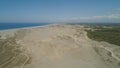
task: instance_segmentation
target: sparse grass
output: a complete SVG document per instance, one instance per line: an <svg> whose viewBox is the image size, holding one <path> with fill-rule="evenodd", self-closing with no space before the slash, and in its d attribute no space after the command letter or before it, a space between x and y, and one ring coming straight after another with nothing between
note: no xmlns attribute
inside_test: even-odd
<svg viewBox="0 0 120 68"><path fill-rule="evenodd" d="M28 56L22 54L25 52L21 49L19 49L20 45L16 43L16 41L15 37L9 37L5 39L0 39L0 68L10 68L19 67L23 66L28 59Z"/></svg>
<svg viewBox="0 0 120 68"><path fill-rule="evenodd" d="M31 63L32 61L32 57L29 57L28 61L25 63L26 65Z"/></svg>

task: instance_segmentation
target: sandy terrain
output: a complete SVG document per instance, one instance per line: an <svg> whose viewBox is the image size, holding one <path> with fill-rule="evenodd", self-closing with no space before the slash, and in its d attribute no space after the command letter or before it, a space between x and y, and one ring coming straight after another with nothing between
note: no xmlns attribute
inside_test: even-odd
<svg viewBox="0 0 120 68"><path fill-rule="evenodd" d="M31 61L30 59L30 63L24 66L24 68L120 68L120 57L119 51L120 53L120 47L110 44L109 44L105 42L100 42L94 41L89 39L86 34L88 34L83 30L86 29L82 26L74 25L48 25L48 26L32 28L16 30L18 32L16 33L18 40L18 42L24 46L30 55ZM11 30L11 31L9 30L11 32L13 33L15 31ZM3 33L2 31L1 33Z"/></svg>

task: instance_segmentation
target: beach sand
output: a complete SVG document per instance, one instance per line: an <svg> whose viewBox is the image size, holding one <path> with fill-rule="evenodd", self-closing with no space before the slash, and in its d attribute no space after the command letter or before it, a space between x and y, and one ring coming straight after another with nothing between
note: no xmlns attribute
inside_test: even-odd
<svg viewBox="0 0 120 68"><path fill-rule="evenodd" d="M7 35L12 36L14 36L14 33L16 33L17 37L16 36L18 42L25 47L30 58L30 62L29 63L24 65L24 68L120 68L120 58L115 54L119 54L119 50L117 51L115 51L115 47L116 48L120 48L119 46L115 46L106 42L99 42L92 40L87 37L87 33L85 30L84 26L80 25L46 25L48 26L36 27L32 28L28 28L13 30L8 30L0 31L0 35L7 36Z"/></svg>

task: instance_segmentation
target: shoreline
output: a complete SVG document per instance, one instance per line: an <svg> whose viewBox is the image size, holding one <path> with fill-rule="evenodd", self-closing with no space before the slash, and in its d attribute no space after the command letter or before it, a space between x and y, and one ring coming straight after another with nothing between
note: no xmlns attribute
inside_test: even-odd
<svg viewBox="0 0 120 68"><path fill-rule="evenodd" d="M0 31L9 30L21 29L28 28L38 27L43 26L50 25L49 22L48 24L42 25L38 25L28 26L18 27L14 28L13 26L13 28L1 29L0 30ZM29 24L29 23L28 22L28 24Z"/></svg>
<svg viewBox="0 0 120 68"><path fill-rule="evenodd" d="M14 33L20 30L27 30L35 29L39 28L37 29L42 28L46 27L45 28L47 27L53 26L57 26L61 25L59 26L64 25L69 25L67 24L56 24L52 23L54 24L50 24L38 26L25 27L19 28L8 29L0 30L0 36L4 38L7 36L9 37L14 36Z"/></svg>
<svg viewBox="0 0 120 68"><path fill-rule="evenodd" d="M3 36L4 37L8 35L9 36L13 36L16 31L24 29L29 29L40 28L53 25L55 24L49 24L47 25L35 26L26 27L16 28L6 29L0 30L0 36Z"/></svg>

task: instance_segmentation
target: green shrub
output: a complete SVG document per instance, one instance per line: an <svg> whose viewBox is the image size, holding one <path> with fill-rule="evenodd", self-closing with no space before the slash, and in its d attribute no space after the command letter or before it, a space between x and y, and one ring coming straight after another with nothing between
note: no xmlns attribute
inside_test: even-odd
<svg viewBox="0 0 120 68"><path fill-rule="evenodd" d="M94 40L101 41L105 41L110 43L113 44L120 46L120 29L118 28L114 28L116 27L112 28L107 28L96 30L93 29L93 31L91 30L87 30L87 34L89 38Z"/></svg>

